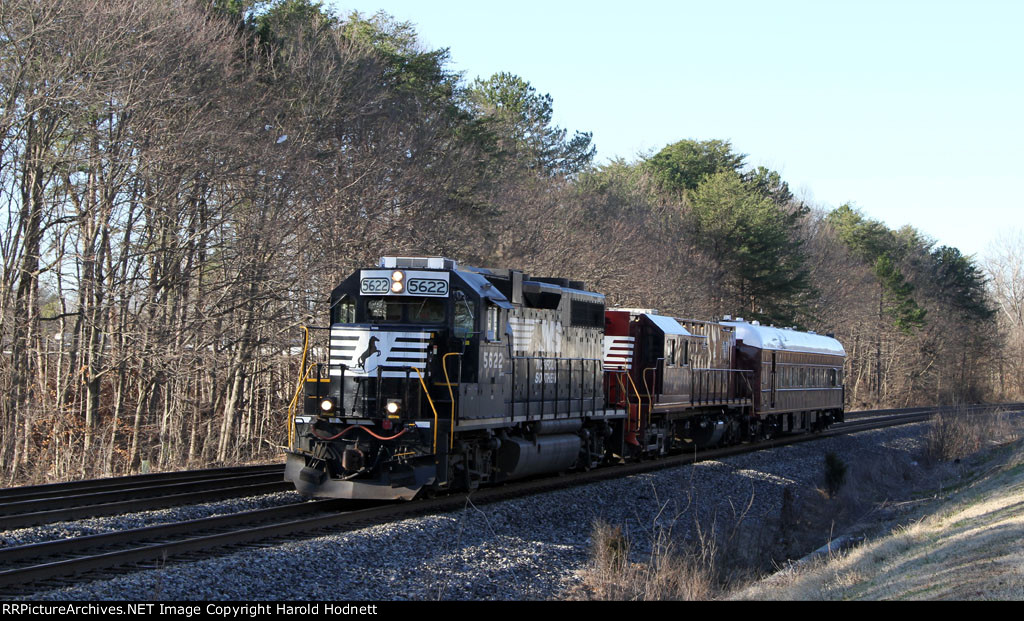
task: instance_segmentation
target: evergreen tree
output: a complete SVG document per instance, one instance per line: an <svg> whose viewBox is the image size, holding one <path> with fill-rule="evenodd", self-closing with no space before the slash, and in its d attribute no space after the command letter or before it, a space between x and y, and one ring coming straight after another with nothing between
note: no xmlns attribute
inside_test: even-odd
<svg viewBox="0 0 1024 621"><path fill-rule="evenodd" d="M964 256L956 247L942 246L931 252L933 281L938 286L940 298L953 307L961 316L970 321L986 322L994 318L995 312L986 293L987 279L971 257Z"/></svg>
<svg viewBox="0 0 1024 621"><path fill-rule="evenodd" d="M881 296L884 312L889 315L895 327L905 332L909 332L923 326L925 322L926 310L920 307L913 296L914 288L896 267L891 257L885 253L876 258L873 269L881 290Z"/></svg>
<svg viewBox="0 0 1024 621"><path fill-rule="evenodd" d="M567 131L552 124L553 100L549 94L540 95L530 83L513 74L502 72L493 75L486 80L477 78L465 92L466 105L491 133L499 152L526 162L529 167L548 176L566 175L573 176L588 168L596 154L596 148L591 144L592 133L577 132L567 141Z"/></svg>
<svg viewBox="0 0 1024 621"><path fill-rule="evenodd" d="M847 203L830 213L828 219L837 232L839 237L850 249L870 266L879 284L879 314L889 316L893 326L906 333L922 327L925 323L926 310L919 305L914 296L914 288L898 266L898 261L905 256L913 245L920 243L915 231L902 230L897 235L880 222L868 219Z"/></svg>
<svg viewBox="0 0 1024 621"><path fill-rule="evenodd" d="M745 155L733 153L730 142L718 140L699 141L689 140L682 140L665 147L658 153L647 160L646 165L666 189L678 191L693 191L708 177L716 173L727 171L738 173L744 165Z"/></svg>
<svg viewBox="0 0 1024 621"><path fill-rule="evenodd" d="M781 323L795 323L810 293L809 277L799 239L795 230L798 214L781 209L772 199L755 190L739 175L731 171L722 171L705 178L692 195L691 211L696 225L696 236L723 269L727 285L748 314L757 319Z"/></svg>
<svg viewBox="0 0 1024 621"><path fill-rule="evenodd" d="M788 186L777 172L761 167L744 173L745 155L734 153L729 141L713 140L703 141L683 140L667 146L643 164L664 191L683 196L683 210L692 222L694 241L708 252L721 271L717 278L730 294L719 302L729 312L741 311L753 318L780 323L796 323L810 297L811 289L798 227L800 219L808 212L803 205L795 202Z"/></svg>
<svg viewBox="0 0 1024 621"><path fill-rule="evenodd" d="M798 216L804 215L809 211L801 204L797 205L787 183L781 177L779 173L762 166L742 176L751 190L769 199L778 206L782 208L795 207L794 212L798 212Z"/></svg>

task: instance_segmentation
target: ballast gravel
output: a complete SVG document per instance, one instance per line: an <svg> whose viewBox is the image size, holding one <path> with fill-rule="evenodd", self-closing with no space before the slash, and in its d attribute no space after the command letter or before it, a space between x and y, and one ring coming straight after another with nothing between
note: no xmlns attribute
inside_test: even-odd
<svg viewBox="0 0 1024 621"><path fill-rule="evenodd" d="M258 496L175 507L114 516L90 518L66 522L61 522L0 532L0 548L98 534L109 533L150 526L211 517L302 502L304 498L296 492L288 491Z"/></svg>
<svg viewBox="0 0 1024 621"><path fill-rule="evenodd" d="M831 438L586 485L480 506L468 505L458 512L418 517L343 533L329 534L257 548L247 548L216 558L164 567L32 594L33 600L285 600L322 601L384 600L527 600L557 598L580 579L578 573L588 565L592 524L599 519L622 528L631 543L630 554L641 560L660 533L693 540L701 529L735 523L741 515L746 525L779 516L787 486L815 486L821 483L824 455L832 451L847 461L899 452L910 458L919 453L926 424L913 424ZM45 527L45 539L90 528L115 529L113 518L103 518L100 526L89 526L93 519L69 525ZM0 533L4 540L30 534ZM257 502L281 500L277 493ZM217 504L223 511L232 501Z"/></svg>

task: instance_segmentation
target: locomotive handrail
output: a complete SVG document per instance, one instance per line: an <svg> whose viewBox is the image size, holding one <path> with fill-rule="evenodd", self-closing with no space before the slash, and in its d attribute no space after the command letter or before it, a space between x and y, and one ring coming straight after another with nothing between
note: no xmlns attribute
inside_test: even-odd
<svg viewBox="0 0 1024 621"><path fill-rule="evenodd" d="M654 384L655 391L657 391L657 386L656 386L658 363L663 362L664 358L658 358L656 361L656 366L643 369L641 373L641 376L644 383L648 398L648 420L650 420L655 398L651 393L651 387L647 382L647 371L654 371L654 374L652 378L652 384Z"/></svg>
<svg viewBox="0 0 1024 621"><path fill-rule="evenodd" d="M308 371L305 367L309 341L309 330L307 326L300 326L304 332L304 342L300 368L300 378L294 395L289 407L288 425L289 433L288 441L289 449L293 449L294 435L294 416L295 408L299 395L303 388L308 375Z"/></svg>
<svg viewBox="0 0 1024 621"><path fill-rule="evenodd" d="M601 362L601 359L595 358L591 358L577 357L573 358L565 357L541 356L513 356L512 360L550 360L566 362L576 361L593 362Z"/></svg>
<svg viewBox="0 0 1024 621"><path fill-rule="evenodd" d="M690 400L692 405L699 405L727 401L732 398L736 398L735 389L735 382L731 380L737 375L743 378L747 388L747 396L752 397L752 388L748 377L753 372L742 369L691 368L691 391ZM722 378L726 380L723 387ZM725 392L720 391L724 388Z"/></svg>
<svg viewBox="0 0 1024 621"><path fill-rule="evenodd" d="M627 420L628 422L628 414L630 405L629 392L622 377L627 373L624 369L615 369L613 370L605 369L605 373L614 376L617 383L617 387L625 400L626 404Z"/></svg>
<svg viewBox="0 0 1024 621"><path fill-rule="evenodd" d="M433 428L434 426L433 435L433 447L432 451L436 456L437 450L437 436L438 414L431 396L428 390L422 375L417 367L407 367L407 369L411 369L416 372L423 390L427 397L430 406L434 415Z"/></svg>
<svg viewBox="0 0 1024 621"><path fill-rule="evenodd" d="M650 367L643 369L641 374L649 400L652 407L654 402L654 398L651 393L651 386L648 385L646 375L648 371L654 371L654 374L652 378L652 383L656 391L657 389L656 383L657 377L657 371L659 367L659 363L663 362L665 358L657 358L655 367Z"/></svg>
<svg viewBox="0 0 1024 621"><path fill-rule="evenodd" d="M642 398L634 381L628 372L624 374L629 381L633 388L638 400L638 412L637 427L633 432L639 432L641 428L642 418ZM627 407L628 405L628 395L627 397Z"/></svg>
<svg viewBox="0 0 1024 621"><path fill-rule="evenodd" d="M450 356L460 356L461 361L461 352L450 352L442 355L442 366L451 401L451 410L450 435L448 449L450 450L454 446L455 414L455 398L452 390L452 386L447 366L447 358ZM460 383L461 381L461 368L460 366ZM435 453L436 451L436 440L435 442ZM436 437L436 428L435 435Z"/></svg>
<svg viewBox="0 0 1024 621"><path fill-rule="evenodd" d="M568 384L572 386L573 368L573 363L580 362L580 412L584 409L583 404L585 400L586 368L587 363L594 364L594 371L591 388L594 392L597 387L597 373L601 368L602 360L597 358L587 358L581 357L571 358L536 356L511 356L511 373L513 385L512 392L512 403L516 403L516 361L525 361L527 380L524 393L524 400L528 417L531 410L530 405L533 401L530 377L530 363L535 360L540 362L540 415L543 416L547 400L547 373L549 366L546 361L553 361L556 378L559 372L567 368L569 375ZM559 386L562 382L555 380L554 414L557 418L558 412L558 404L562 399ZM566 415L571 415L571 403L574 399L570 392L564 399L568 403Z"/></svg>
<svg viewBox="0 0 1024 621"><path fill-rule="evenodd" d="M294 420L299 392L297 392L289 406L288 415L288 434L289 432L288 443L289 449L294 449ZM313 369L319 367L320 363L314 363L308 367L305 374L300 378L299 385L300 390L304 385Z"/></svg>

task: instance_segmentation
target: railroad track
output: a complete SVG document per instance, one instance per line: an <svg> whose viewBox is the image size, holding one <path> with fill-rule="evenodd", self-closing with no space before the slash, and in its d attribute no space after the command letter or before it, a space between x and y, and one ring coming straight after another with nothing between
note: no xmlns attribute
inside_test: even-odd
<svg viewBox="0 0 1024 621"><path fill-rule="evenodd" d="M45 588L54 584L54 579L123 566L139 567L141 563L159 563L168 558L221 548L240 543L249 543L291 533L287 525L294 522L309 524L312 516L341 515L352 508L351 501L325 500L298 503L276 507L120 531L24 545L0 549L0 596L25 592L25 587Z"/></svg>
<svg viewBox="0 0 1024 621"><path fill-rule="evenodd" d="M5 530L70 520L142 511L179 505L200 503L228 498L251 496L293 489L291 485L283 480L283 465L263 465L142 475L15 488L0 490L0 519Z"/></svg>
<svg viewBox="0 0 1024 621"><path fill-rule="evenodd" d="M31 593L67 582L98 577L115 567L127 570L158 567L169 561L211 557L225 553L238 546L261 545L288 537L319 532L341 532L421 514L458 510L471 502L478 505L565 487L636 474L827 437L925 420L937 410L933 408L910 408L902 411L886 411L880 416L861 416L821 433L779 437L759 443L742 445L589 471L520 482L475 491L470 494L457 494L402 503L370 503L366 501L326 500L304 502L272 508L109 533L0 549L0 597Z"/></svg>
<svg viewBox="0 0 1024 621"><path fill-rule="evenodd" d="M943 412L954 412L960 410L965 410L970 413L984 411L1001 408L1009 410L1018 409L1024 409L1024 403L1007 403L1003 404L976 404L960 406L930 406L889 409L854 411L844 413L847 422L864 418L874 418L889 415L921 413L932 414Z"/></svg>

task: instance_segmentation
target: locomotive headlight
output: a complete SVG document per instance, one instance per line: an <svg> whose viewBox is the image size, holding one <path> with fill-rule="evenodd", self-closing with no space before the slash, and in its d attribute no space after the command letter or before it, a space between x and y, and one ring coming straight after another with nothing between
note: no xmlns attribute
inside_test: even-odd
<svg viewBox="0 0 1024 621"><path fill-rule="evenodd" d="M391 285L391 291L394 293L402 293L405 287L404 282L404 272L397 270L392 272L391 277L392 284Z"/></svg>
<svg viewBox="0 0 1024 621"><path fill-rule="evenodd" d="M335 405L332 399L328 398L321 401L320 406L321 410L326 413L334 410Z"/></svg>
<svg viewBox="0 0 1024 621"><path fill-rule="evenodd" d="M399 402L394 400L389 400L386 405L385 408L388 414L394 415L397 414L400 408Z"/></svg>

